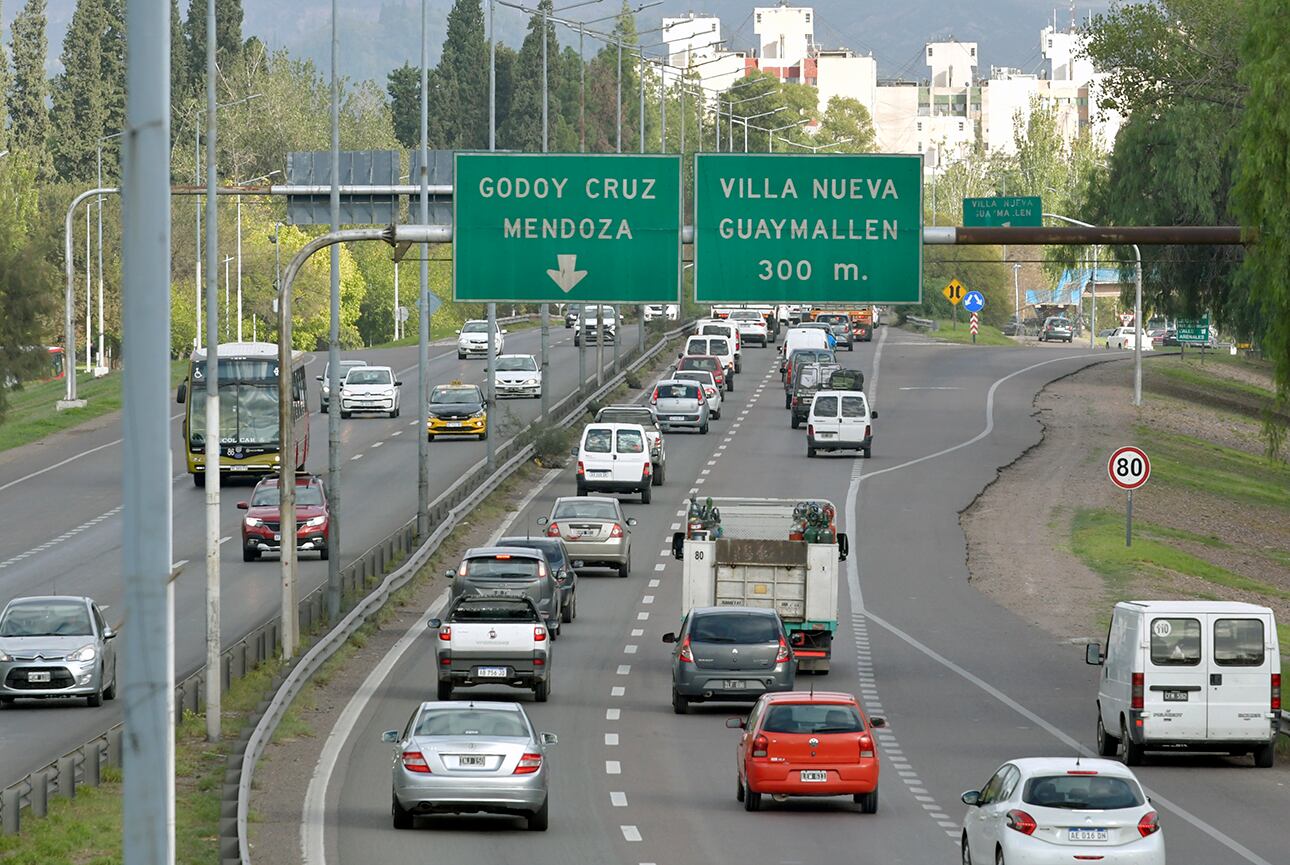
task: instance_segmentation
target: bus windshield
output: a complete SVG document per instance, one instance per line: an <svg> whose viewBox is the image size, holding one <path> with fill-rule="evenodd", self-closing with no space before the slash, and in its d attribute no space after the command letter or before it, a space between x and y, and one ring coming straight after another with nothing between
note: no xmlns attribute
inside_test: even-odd
<svg viewBox="0 0 1290 865"><path fill-rule="evenodd" d="M261 384L237 383L221 384L219 388L220 406L220 444L262 445L278 445L279 439L278 391L276 381L267 381ZM203 387L190 400L189 429L194 440L205 437L205 400Z"/></svg>

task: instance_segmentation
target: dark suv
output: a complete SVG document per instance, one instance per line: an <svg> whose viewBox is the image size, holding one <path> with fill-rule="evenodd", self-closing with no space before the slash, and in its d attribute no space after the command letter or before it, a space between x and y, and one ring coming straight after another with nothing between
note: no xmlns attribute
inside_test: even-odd
<svg viewBox="0 0 1290 865"><path fill-rule="evenodd" d="M534 547L497 546L468 549L457 569L447 571L447 576L453 580L450 603L464 596L528 597L539 610L553 638L559 636L563 612L561 606L562 594L555 574L544 552Z"/></svg>
<svg viewBox="0 0 1290 865"><path fill-rule="evenodd" d="M793 386L790 396L791 427L796 430L808 417L815 394L819 390L829 388L832 374L841 369L840 365L832 363L803 363L795 373Z"/></svg>

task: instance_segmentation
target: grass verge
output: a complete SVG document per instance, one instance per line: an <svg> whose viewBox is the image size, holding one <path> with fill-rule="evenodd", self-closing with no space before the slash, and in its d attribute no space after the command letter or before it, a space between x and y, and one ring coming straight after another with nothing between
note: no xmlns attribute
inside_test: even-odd
<svg viewBox="0 0 1290 865"><path fill-rule="evenodd" d="M1170 433L1140 425L1138 429L1140 440L1152 461L1152 484L1158 481L1182 489L1211 495L1249 505L1267 506L1290 510L1290 464L1216 444L1199 438Z"/></svg>
<svg viewBox="0 0 1290 865"><path fill-rule="evenodd" d="M85 408L57 411L54 404L65 395L66 385L65 381L49 381L10 391L8 395L9 403L4 420L0 424L0 452L34 442L56 432L71 428L90 420L120 410L122 403L122 377L119 371L97 379L82 371L77 373L77 396L89 401ZM187 360L171 361L171 384L175 387L185 374Z"/></svg>
<svg viewBox="0 0 1290 865"><path fill-rule="evenodd" d="M974 344L966 317L955 325L952 319L937 319L938 327L937 331L926 334L937 340L958 344ZM1000 329L981 323L975 345L1020 347L1020 343L1004 335Z"/></svg>

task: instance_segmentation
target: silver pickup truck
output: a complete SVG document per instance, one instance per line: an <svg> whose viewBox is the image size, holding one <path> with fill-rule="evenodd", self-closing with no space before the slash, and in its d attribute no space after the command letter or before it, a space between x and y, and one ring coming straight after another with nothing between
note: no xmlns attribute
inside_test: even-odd
<svg viewBox="0 0 1290 865"><path fill-rule="evenodd" d="M531 600L527 597L463 596L452 603L443 619L434 618L428 621L428 628L436 631L436 665L438 672L438 700L451 700L454 688L495 685L531 689L539 703L548 699L550 677L551 639L543 618Z"/></svg>

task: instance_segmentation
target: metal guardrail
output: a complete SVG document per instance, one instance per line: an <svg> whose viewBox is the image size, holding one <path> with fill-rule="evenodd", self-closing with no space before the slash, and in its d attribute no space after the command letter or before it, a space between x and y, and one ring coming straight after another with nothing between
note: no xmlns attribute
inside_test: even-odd
<svg viewBox="0 0 1290 865"><path fill-rule="evenodd" d="M917 328L929 331L934 331L938 329L938 323L933 319L921 318L907 315L904 319L905 322Z"/></svg>
<svg viewBox="0 0 1290 865"><path fill-rule="evenodd" d="M77 785L99 786L102 767L120 767L122 724L118 724L0 790L0 834L18 834L24 810L43 818L50 795L74 795ZM371 589L394 561L416 548L416 520L415 516L340 570L342 598L355 598ZM222 652L220 672L225 689L264 662L277 656L281 618L276 616L250 630ZM442 525L462 503L475 498L492 475L482 458L430 504L430 524ZM589 394L586 386L555 403L549 410L565 424L575 416L561 417L572 407L580 408L619 384L626 371L655 354L666 342L682 332L685 326L668 332L640 358L633 347L620 355L620 364L632 363L603 387ZM207 670L204 665L175 684L175 718L178 725L187 714L203 710ZM327 623L325 583L298 601L299 632L306 635ZM515 450L525 451L514 437L498 447L495 456L514 472ZM536 317L533 313L499 318L499 322L516 322Z"/></svg>
<svg viewBox="0 0 1290 865"><path fill-rule="evenodd" d="M428 538L412 553L410 558L382 580L376 589L361 599L340 621L308 649L274 685L274 697L257 707L254 728L237 742L226 769L221 806L219 849L222 865L251 865L247 821L254 769L283 715L313 674L388 600L389 596L410 581L462 519L533 455L533 446L513 438L497 451L496 460L505 460L491 473L482 459L431 505L431 524L435 526ZM575 421L589 406L619 386L630 373L661 352L668 342L688 330L689 321L666 333L643 353L631 348L619 360L626 366L589 394L584 387L562 400L549 410L557 425L566 426Z"/></svg>

